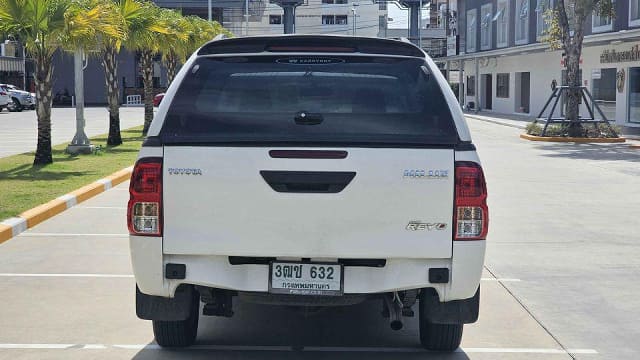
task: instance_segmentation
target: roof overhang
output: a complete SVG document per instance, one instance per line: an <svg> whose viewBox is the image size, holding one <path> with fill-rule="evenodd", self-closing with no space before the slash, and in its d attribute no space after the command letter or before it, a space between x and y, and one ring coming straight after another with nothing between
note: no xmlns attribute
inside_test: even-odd
<svg viewBox="0 0 640 360"><path fill-rule="evenodd" d="M0 71L13 72L24 72L24 62L22 58L10 57L0 56Z"/></svg>
<svg viewBox="0 0 640 360"><path fill-rule="evenodd" d="M535 43L530 44L485 51L471 53L460 55L438 58L437 61L459 61L472 60L476 58L506 56L523 55L528 53L532 53L550 51L549 43ZM586 36L584 40L584 47L600 46L610 44L613 42L628 42L640 40L640 29L634 29L632 30L623 30L616 32L610 32Z"/></svg>

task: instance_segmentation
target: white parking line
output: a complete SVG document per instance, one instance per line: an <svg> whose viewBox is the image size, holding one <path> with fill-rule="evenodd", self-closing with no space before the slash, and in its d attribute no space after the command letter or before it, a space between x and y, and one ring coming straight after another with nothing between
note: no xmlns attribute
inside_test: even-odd
<svg viewBox="0 0 640 360"><path fill-rule="evenodd" d="M402 353L412 353L429 352L421 348L405 347L304 347L300 350L287 346L254 346L232 345L194 345L183 350L205 350L228 351L261 351L282 352L297 351L320 352L371 352ZM134 350L159 350L163 348L156 344L116 344L112 345L102 344L0 344L0 349L73 349L86 350L107 349L111 348L115 349ZM567 349L567 350L552 348L459 348L455 352L472 353L506 353L529 354L576 354L587 355L599 354L595 349Z"/></svg>
<svg viewBox="0 0 640 360"><path fill-rule="evenodd" d="M133 278L135 275L123 274L78 274L70 273L66 274L44 273L0 273L0 277L58 277L81 278Z"/></svg>
<svg viewBox="0 0 640 360"><path fill-rule="evenodd" d="M512 278L481 278L482 281L489 281L508 282L520 282L521 280L522 279Z"/></svg>
<svg viewBox="0 0 640 360"><path fill-rule="evenodd" d="M125 207L119 207L101 206L76 206L76 209L111 209L124 210L128 209Z"/></svg>
<svg viewBox="0 0 640 360"><path fill-rule="evenodd" d="M130 235L125 233L109 234L85 233L45 233L28 232L19 234L22 237L127 237Z"/></svg>

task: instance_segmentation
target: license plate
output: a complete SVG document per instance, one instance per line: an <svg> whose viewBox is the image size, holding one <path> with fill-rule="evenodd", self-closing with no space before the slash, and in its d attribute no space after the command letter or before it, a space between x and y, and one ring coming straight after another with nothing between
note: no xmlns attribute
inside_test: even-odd
<svg viewBox="0 0 640 360"><path fill-rule="evenodd" d="M272 262L270 267L269 292L272 293L302 295L321 295L338 296L343 294L343 278L342 265L338 264L305 263L283 262Z"/></svg>

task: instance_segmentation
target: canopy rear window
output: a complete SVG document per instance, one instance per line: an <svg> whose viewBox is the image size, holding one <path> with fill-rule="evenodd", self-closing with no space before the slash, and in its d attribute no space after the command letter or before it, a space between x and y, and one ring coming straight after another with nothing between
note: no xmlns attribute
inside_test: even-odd
<svg viewBox="0 0 640 360"><path fill-rule="evenodd" d="M458 140L454 122L439 85L424 65L424 60L412 58L349 56L336 57L324 56L274 56L270 55L223 58L199 58L186 75L170 105L161 133L164 143L205 142L212 143L262 143L308 145L332 144L341 145L406 145L410 146L455 144Z"/></svg>

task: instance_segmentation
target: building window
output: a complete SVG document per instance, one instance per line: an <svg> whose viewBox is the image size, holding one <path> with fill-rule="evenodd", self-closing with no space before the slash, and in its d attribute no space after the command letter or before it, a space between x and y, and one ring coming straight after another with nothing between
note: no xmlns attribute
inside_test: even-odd
<svg viewBox="0 0 640 360"><path fill-rule="evenodd" d="M346 25L347 23L348 16L346 15L322 15L322 24L325 25Z"/></svg>
<svg viewBox="0 0 640 360"><path fill-rule="evenodd" d="M610 31L613 29L612 18L608 16L601 16L596 14L592 14L592 32L596 33L599 32L603 32Z"/></svg>
<svg viewBox="0 0 640 360"><path fill-rule="evenodd" d="M467 83L466 91L466 95L469 96L475 96L475 76L467 76L467 80L466 85Z"/></svg>
<svg viewBox="0 0 640 360"><path fill-rule="evenodd" d="M269 24L273 25L277 25L282 24L282 15L269 15Z"/></svg>
<svg viewBox="0 0 640 360"><path fill-rule="evenodd" d="M492 16L493 18L492 9L492 4L491 3L481 6L481 49L486 50L491 48L492 30Z"/></svg>
<svg viewBox="0 0 640 360"><path fill-rule="evenodd" d="M467 10L466 22L467 26L466 37L466 52L476 52L476 44L477 38L476 34L477 22L477 9L473 9L468 11Z"/></svg>
<svg viewBox="0 0 640 360"><path fill-rule="evenodd" d="M552 0L537 0L536 13L536 37L539 41L543 37L548 29L548 25L545 20L545 14L551 7L553 5Z"/></svg>
<svg viewBox="0 0 640 360"><path fill-rule="evenodd" d="M347 4L347 0L322 0L322 4Z"/></svg>
<svg viewBox="0 0 640 360"><path fill-rule="evenodd" d="M640 0L630 0L629 3L629 25L632 26L640 26Z"/></svg>
<svg viewBox="0 0 640 360"><path fill-rule="evenodd" d="M380 1L379 4L379 10L387 10L387 5L386 1Z"/></svg>
<svg viewBox="0 0 640 360"><path fill-rule="evenodd" d="M496 93L496 97L499 98L508 98L509 96L509 73L499 73L497 74Z"/></svg>
<svg viewBox="0 0 640 360"><path fill-rule="evenodd" d="M526 44L528 43L529 29L529 0L517 0L516 17L516 22L515 41L516 45Z"/></svg>
<svg viewBox="0 0 640 360"><path fill-rule="evenodd" d="M497 36L497 47L504 47L508 46L508 38L509 4L509 0L498 0L497 5L497 11L494 17L493 16L493 21L496 22Z"/></svg>

